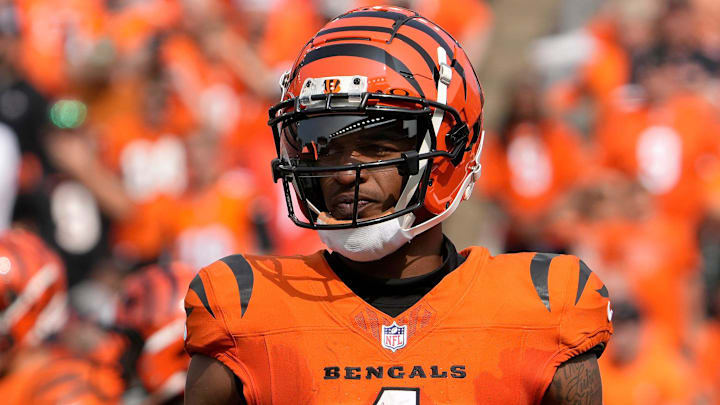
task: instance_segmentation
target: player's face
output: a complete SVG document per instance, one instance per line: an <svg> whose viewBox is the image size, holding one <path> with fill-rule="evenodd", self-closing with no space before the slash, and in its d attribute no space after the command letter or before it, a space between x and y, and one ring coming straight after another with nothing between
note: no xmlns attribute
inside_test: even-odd
<svg viewBox="0 0 720 405"><path fill-rule="evenodd" d="M342 171L320 178L319 184L322 190L322 197L331 219L345 221L352 219L355 200L355 182L359 177L358 210L358 219L370 219L386 215L393 209L399 198L405 182L404 176L400 175L395 166L369 170L361 170L359 176L355 170ZM331 142L328 146L329 150L325 156L318 159L317 164L321 166L333 166L381 161L400 158L402 153L415 149L416 139L386 129L340 138Z"/></svg>

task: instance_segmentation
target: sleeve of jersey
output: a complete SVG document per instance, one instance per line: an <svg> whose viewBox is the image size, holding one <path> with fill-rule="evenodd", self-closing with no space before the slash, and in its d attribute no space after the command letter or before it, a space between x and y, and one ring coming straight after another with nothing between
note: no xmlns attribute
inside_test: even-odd
<svg viewBox="0 0 720 405"><path fill-rule="evenodd" d="M202 269L191 282L184 302L186 314L186 332L185 345L187 352L191 355L198 353L214 358L232 351L234 343L223 317L223 311L214 291L213 273L217 272L219 266L215 263L210 266Z"/></svg>
<svg viewBox="0 0 720 405"><path fill-rule="evenodd" d="M204 268L198 273L190 284L184 303L186 312L186 330L185 347L187 352L191 355L198 353L217 359L239 375L243 372L239 368L240 362L237 355L236 344L229 327L231 321L240 316L234 312L240 311L241 301L237 282L233 269L229 268L228 264L221 260L214 263Z"/></svg>
<svg viewBox="0 0 720 405"><path fill-rule="evenodd" d="M612 333L612 312L610 306L609 293L606 287L596 274L581 260L573 256L566 256L557 264L562 266L561 272L566 280L564 289L566 292L564 305L558 329L559 351L555 359L558 365L580 354L593 350L598 354L601 354Z"/></svg>

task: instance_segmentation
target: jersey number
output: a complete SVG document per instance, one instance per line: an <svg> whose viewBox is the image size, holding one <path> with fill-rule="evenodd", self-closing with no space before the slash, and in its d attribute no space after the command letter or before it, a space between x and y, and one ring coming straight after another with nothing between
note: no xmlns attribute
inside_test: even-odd
<svg viewBox="0 0 720 405"><path fill-rule="evenodd" d="M420 397L419 388L407 388L383 387L372 405L419 405L420 401Z"/></svg>

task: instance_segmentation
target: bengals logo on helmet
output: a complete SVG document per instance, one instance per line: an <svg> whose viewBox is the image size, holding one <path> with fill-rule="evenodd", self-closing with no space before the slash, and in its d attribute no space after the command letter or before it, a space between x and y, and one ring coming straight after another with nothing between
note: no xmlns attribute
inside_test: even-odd
<svg viewBox="0 0 720 405"><path fill-rule="evenodd" d="M324 82L324 93L326 94L335 93L339 93L341 89L340 83L340 79L326 79Z"/></svg>

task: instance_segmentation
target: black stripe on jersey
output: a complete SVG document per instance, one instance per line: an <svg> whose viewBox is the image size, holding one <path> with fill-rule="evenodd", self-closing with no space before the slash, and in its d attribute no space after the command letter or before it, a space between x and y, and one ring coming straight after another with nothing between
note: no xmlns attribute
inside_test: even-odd
<svg viewBox="0 0 720 405"><path fill-rule="evenodd" d="M306 65L318 60L330 57L339 56L353 56L376 61L387 66L405 78L415 89L423 99L425 96L418 82L413 76L411 70L401 61L381 48L375 46L364 44L346 43L348 44L336 44L323 46L309 52L302 61L300 66Z"/></svg>
<svg viewBox="0 0 720 405"><path fill-rule="evenodd" d="M466 79L464 70L459 63L455 63L454 52L447 42L433 29L429 26L419 21L411 19L403 24L421 31L432 37L440 46L444 48L449 58L453 61L452 66L462 78L465 95L466 97ZM359 11L344 15L338 18L345 19L345 18L366 17L372 17L389 19L395 22L407 19L406 15L399 13L383 11ZM446 34L448 33L443 30Z"/></svg>
<svg viewBox="0 0 720 405"><path fill-rule="evenodd" d="M194 279L190 284L189 288L195 292L201 301L203 305L213 318L215 318L215 316L209 305L207 295L204 286L203 282L199 274L194 277Z"/></svg>
<svg viewBox="0 0 720 405"><path fill-rule="evenodd" d="M416 42L410 38L399 33L394 36L407 44L417 51L424 60L432 74L436 84L439 79L439 72L432 57ZM380 32L392 34L393 30L392 28L376 26L347 26L345 27L336 27L321 31L315 36L318 37L336 32L355 31L365 31Z"/></svg>
<svg viewBox="0 0 720 405"><path fill-rule="evenodd" d="M575 302L576 306L584 290L586 284L592 272L586 264L581 260L579 262L579 275L577 292Z"/></svg>
<svg viewBox="0 0 720 405"><path fill-rule="evenodd" d="M557 254L536 253L531 262L530 267L531 278L535 289L539 297L546 308L551 311L549 299L548 277L549 273L549 268L552 260Z"/></svg>
<svg viewBox="0 0 720 405"><path fill-rule="evenodd" d="M186 318L190 316L194 309L194 307L185 307Z"/></svg>
<svg viewBox="0 0 720 405"><path fill-rule="evenodd" d="M603 285L600 289L596 290L601 296L605 298L609 298L609 293L605 285Z"/></svg>
<svg viewBox="0 0 720 405"><path fill-rule="evenodd" d="M233 255L221 259L232 271L235 277L240 295L241 307L241 317L243 317L252 296L254 281L254 275L251 266L242 255Z"/></svg>

